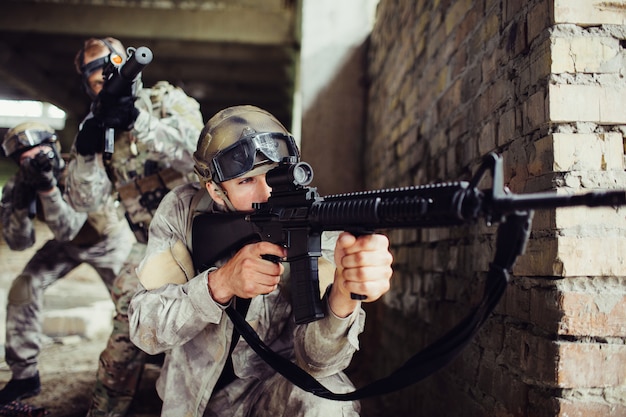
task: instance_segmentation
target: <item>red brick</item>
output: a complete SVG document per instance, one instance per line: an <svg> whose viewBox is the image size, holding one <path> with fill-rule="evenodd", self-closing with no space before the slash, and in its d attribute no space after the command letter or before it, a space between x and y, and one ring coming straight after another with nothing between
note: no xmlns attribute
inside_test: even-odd
<svg viewBox="0 0 626 417"><path fill-rule="evenodd" d="M558 342L558 385L563 388L586 387L603 387L618 386L626 382L626 345L620 344L573 342Z"/></svg>

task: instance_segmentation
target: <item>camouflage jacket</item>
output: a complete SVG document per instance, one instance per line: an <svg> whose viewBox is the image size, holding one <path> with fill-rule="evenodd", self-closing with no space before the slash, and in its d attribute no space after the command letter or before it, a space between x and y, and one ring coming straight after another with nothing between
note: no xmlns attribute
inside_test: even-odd
<svg viewBox="0 0 626 417"><path fill-rule="evenodd" d="M126 226L124 219L120 218L113 200L109 197L98 210L86 213L76 211L64 200L62 191L56 187L48 194L39 193L37 204L37 219L46 223L56 240L83 247L93 245L102 241ZM34 220L29 217L28 209L16 209L11 203L11 195L15 182L15 176L8 180L3 189L0 207L0 216L2 223L3 236L11 249L19 251L31 247L35 242Z"/></svg>
<svg viewBox="0 0 626 417"><path fill-rule="evenodd" d="M73 151L69 166L69 171L66 191L68 201L79 211L88 211L96 209L111 195L122 202L132 227L140 228L146 232L154 210L165 193L175 186L189 181L189 175L193 175L193 155L203 124L198 102L167 82L161 81L151 88L140 89L135 105L140 111L131 131L116 134L113 154L110 161L105 162L100 153L93 156L82 156Z"/></svg>
<svg viewBox="0 0 626 417"><path fill-rule="evenodd" d="M145 257L138 269L138 274L143 287L132 299L129 310L131 341L150 354L167 351L166 359L157 383L157 389L163 401L162 416L202 416L226 361L233 332L233 325L223 311L224 307L212 299L208 289L208 270L195 273L191 257L192 249L191 244L194 198L200 188L198 183L177 187L163 199L150 226L150 236ZM289 295L289 276L286 272L277 290L269 294L252 298L246 318L262 340L276 352L293 360L315 377L321 378L338 373L348 366L358 346L358 335L363 331L365 312L359 308L349 317L341 319L330 313L324 319L303 325L295 325ZM232 354L234 372L240 380L238 395L245 397L246 390L257 381L266 379L276 373L243 340L239 340ZM196 206L201 212L217 212L218 208L203 189L202 203ZM323 243L323 257L332 260L335 239ZM255 401L250 397L243 401Z"/></svg>

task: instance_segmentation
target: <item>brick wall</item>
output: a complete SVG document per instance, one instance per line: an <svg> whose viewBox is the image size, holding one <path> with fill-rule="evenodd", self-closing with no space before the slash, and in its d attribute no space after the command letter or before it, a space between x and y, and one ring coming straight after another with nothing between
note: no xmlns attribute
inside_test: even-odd
<svg viewBox="0 0 626 417"><path fill-rule="evenodd" d="M516 193L556 190L561 193L626 187L624 164L624 137L626 133L626 2L593 2L585 0L380 0L367 63L369 80L365 167L367 189L470 178L484 154L493 150L503 155L506 184ZM602 208L570 208L536 212L527 253L517 260L514 279L498 308L470 347L448 367L408 389L373 400L365 400L364 417L380 407L385 415L470 416L626 416L626 209ZM364 340L361 371L382 377L457 322L478 299L493 248L495 228L483 224L447 229L395 231L390 234L396 261L392 290L381 303L368 305L369 321Z"/></svg>

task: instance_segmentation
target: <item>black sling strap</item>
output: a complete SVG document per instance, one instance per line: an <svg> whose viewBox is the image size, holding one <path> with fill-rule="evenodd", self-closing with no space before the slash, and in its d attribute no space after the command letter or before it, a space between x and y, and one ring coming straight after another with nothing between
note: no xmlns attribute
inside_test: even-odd
<svg viewBox="0 0 626 417"><path fill-rule="evenodd" d="M233 330L233 334L226 362L221 374L214 388L216 392L230 383L236 379L232 359L232 354L239 340L240 332L236 325ZM245 323L245 317L251 301L251 299L243 299L236 296L234 302L235 307L234 310Z"/></svg>
<svg viewBox="0 0 626 417"><path fill-rule="evenodd" d="M404 388L425 378L452 361L472 339L498 303L508 283L508 272L492 265L489 274L489 284L486 288L482 302L461 322L438 340L412 357L398 369L385 378L378 380L352 392L341 394L331 392L305 371L289 360L277 354L262 341L254 330L236 310L231 307L226 309L227 314L244 339L255 352L278 372L297 386L304 390L321 397L333 400L351 401L373 396L385 394Z"/></svg>

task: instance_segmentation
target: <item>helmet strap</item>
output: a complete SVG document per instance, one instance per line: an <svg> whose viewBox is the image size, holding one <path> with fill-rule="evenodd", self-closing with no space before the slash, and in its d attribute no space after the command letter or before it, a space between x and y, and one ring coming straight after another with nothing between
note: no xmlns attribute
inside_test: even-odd
<svg viewBox="0 0 626 417"><path fill-rule="evenodd" d="M236 210L229 198L227 194L226 190L224 190L221 184L216 182L212 182L211 185L212 186L214 191L218 197L222 199L224 203L229 210L230 211L236 211Z"/></svg>

